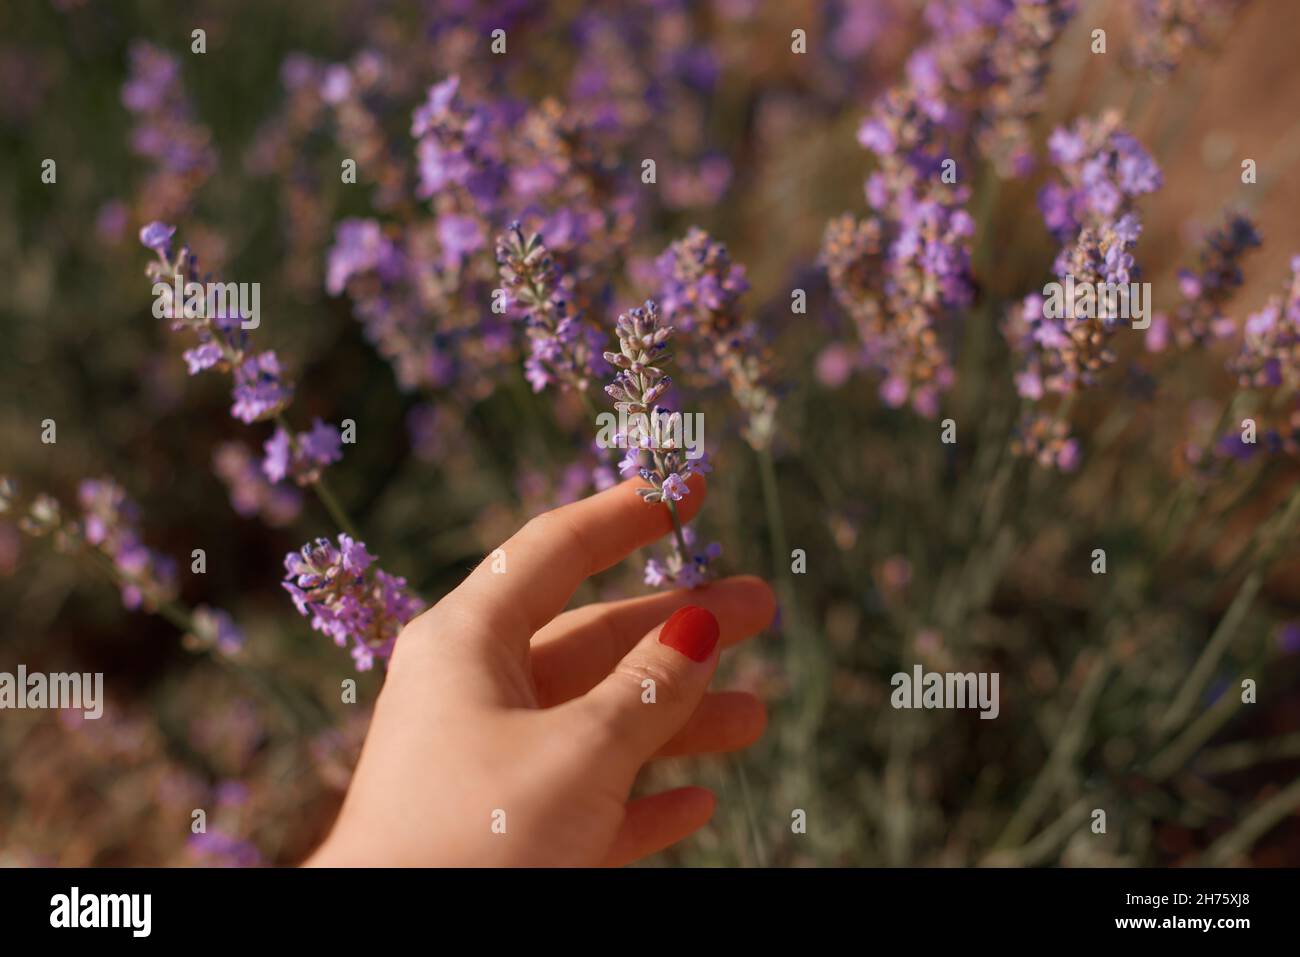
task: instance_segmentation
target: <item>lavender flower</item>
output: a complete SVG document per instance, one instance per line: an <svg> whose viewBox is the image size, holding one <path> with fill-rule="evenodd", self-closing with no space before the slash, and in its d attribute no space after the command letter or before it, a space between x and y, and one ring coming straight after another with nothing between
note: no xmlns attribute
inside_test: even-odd
<svg viewBox="0 0 1300 957"><path fill-rule="evenodd" d="M1230 371L1237 375L1242 388L1274 388L1284 386L1294 390L1300 383L1300 254L1291 259L1291 274L1284 295L1273 295L1261 309L1247 317L1242 329L1242 345L1239 353L1229 364Z"/></svg>
<svg viewBox="0 0 1300 957"><path fill-rule="evenodd" d="M336 230L335 241L328 254L326 289L329 294L336 296L342 293L351 277L374 271L384 280L393 281L401 275L405 265L403 257L397 245L385 236L379 223L374 220L349 218L340 222Z"/></svg>
<svg viewBox="0 0 1300 957"><path fill-rule="evenodd" d="M139 235L140 241L145 247L156 251L165 258L168 254L170 247L170 242L176 231L176 227L167 225L156 220L143 226Z"/></svg>
<svg viewBox="0 0 1300 957"><path fill-rule="evenodd" d="M191 331L198 340L197 345L185 352L184 357L191 375L210 369L232 373L233 379L231 415L248 424L276 416L290 403L293 394L292 387L284 380L278 358L273 351L254 353L248 351L248 338L238 317L223 314L210 316L205 308L197 315L187 308L187 303L176 301L176 283L180 283L183 298L189 296L183 289L190 283L201 283L195 258L187 247L181 246L174 256L168 255L175 227L154 221L141 230L141 243L157 253L157 259L150 262L145 273L154 285L156 315L169 319L173 331Z"/></svg>
<svg viewBox="0 0 1300 957"><path fill-rule="evenodd" d="M231 656L237 654L244 646L245 636L226 611L199 604L195 609L192 616L193 630L191 637L197 647L211 649L222 655Z"/></svg>
<svg viewBox="0 0 1300 957"><path fill-rule="evenodd" d="M986 47L980 65L983 69L979 75L986 87L977 119L975 137L980 151L991 158L999 174L1003 177L1028 174L1033 165L1028 123L1041 111L1045 97L1045 85L1052 48L1074 15L1076 7L1074 0L1015 0L999 5L1007 10Z"/></svg>
<svg viewBox="0 0 1300 957"><path fill-rule="evenodd" d="M1133 200L1160 187L1162 179L1159 168L1138 142L1119 127L1119 115L1111 110L1095 120L1081 119L1071 128L1058 128L1049 139L1049 151L1062 176L1048 183L1040 193L1039 204L1047 227L1063 245L1052 269L1063 285L1064 297L1050 316L1043 295L1031 294L1009 312L1003 323L1003 334L1023 362L1015 380L1022 397L1038 400L1046 392L1069 394L1096 384L1099 374L1116 361L1111 341L1122 320L1095 299L1090 309L1085 297L1096 297L1103 286L1126 286L1140 277L1132 252L1142 229Z"/></svg>
<svg viewBox="0 0 1300 957"><path fill-rule="evenodd" d="M35 536L53 536L56 548L67 553L90 547L106 558L120 589L122 603L129 610L165 611L173 622L186 613L173 605L177 592L175 562L144 545L138 528L139 510L119 484L108 478L82 481L77 494L83 512L80 523L65 521L59 501L47 495L38 495L18 524L25 533ZM222 655L237 655L245 639L229 614L222 610L200 605L190 617L190 631L184 642L191 650L209 650ZM9 510L15 493L12 484L0 477L0 514Z"/></svg>
<svg viewBox="0 0 1300 957"><path fill-rule="evenodd" d="M910 87L933 103L942 103L943 123L948 129L962 132L980 152L991 159L997 172L1004 177L1024 175L1033 167L1028 123L1041 111L1051 50L1075 12L1075 0L942 0L925 5L926 20L935 33L933 39L911 56L906 66Z"/></svg>
<svg viewBox="0 0 1300 957"><path fill-rule="evenodd" d="M165 217L177 216L189 207L194 194L216 169L217 161L209 130L194 121L192 106L181 84L179 62L176 57L144 41L138 41L130 48L130 74L121 91L122 103L135 118L129 139L133 152L151 161L154 169L142 192L143 200L156 216Z"/></svg>
<svg viewBox="0 0 1300 957"><path fill-rule="evenodd" d="M1201 252L1199 269L1195 272L1185 269L1178 271L1179 288L1184 300L1176 309L1172 320L1174 337L1180 346L1202 345L1229 337L1235 330L1235 323L1224 314L1224 308L1244 281L1240 263L1249 250L1260 245L1260 239L1253 223L1247 216L1231 215L1223 226L1210 233Z"/></svg>
<svg viewBox="0 0 1300 957"><path fill-rule="evenodd" d="M278 359L273 351L266 351L246 358L234 367L233 403L231 413L234 417L247 424L275 417L287 406L292 397L292 389L284 382Z"/></svg>
<svg viewBox="0 0 1300 957"><path fill-rule="evenodd" d="M1132 202L1136 197L1153 192L1162 185L1162 176L1159 167L1137 140L1121 128L1119 112L1110 109L1096 119L1080 118L1072 128L1058 127L1048 139L1049 153L1062 178L1049 182L1039 194L1039 206L1047 227L1060 242L1068 243L1086 228L1101 229L1106 223L1113 223L1132 209Z"/></svg>
<svg viewBox="0 0 1300 957"><path fill-rule="evenodd" d="M498 193L504 173L494 154L490 115L485 109L470 107L459 97L459 77L453 76L429 89L426 101L413 112L411 135L416 138L419 180L417 195L426 199L450 188L459 187L478 203L490 204Z"/></svg>
<svg viewBox="0 0 1300 957"><path fill-rule="evenodd" d="M1066 472L1074 471L1080 464L1081 454L1079 441L1070 436L1068 422L1044 413L1030 413L1023 418L1014 432L1011 444L1012 454L1034 459L1040 466Z"/></svg>
<svg viewBox="0 0 1300 957"><path fill-rule="evenodd" d="M138 528L139 509L127 496L123 488L110 478L95 480L85 479L78 488L78 499L82 509L81 535L85 543L98 550L110 560L119 579L123 605L130 610L141 608L153 610L174 598L177 591L175 562L144 545Z"/></svg>
<svg viewBox="0 0 1300 957"><path fill-rule="evenodd" d="M297 489L268 481L252 452L240 442L224 442L215 447L213 458L213 470L227 488L232 508L240 515L245 517L260 516L270 527L280 527L292 523L300 513L303 498Z"/></svg>
<svg viewBox="0 0 1300 957"><path fill-rule="evenodd" d="M348 219L338 225L335 244L328 253L327 289L332 295L347 291L367 338L394 368L399 386L405 390L451 389L464 398L484 397L491 389L494 370L510 359L508 325L481 307L489 296L486 264L466 262L468 251L463 236L453 237L459 245L451 249L435 224L419 224L401 232L383 227L375 220Z"/></svg>
<svg viewBox="0 0 1300 957"><path fill-rule="evenodd" d="M397 636L404 625L422 609L423 603L408 590L405 579L390 575L373 566L374 558L362 543L345 534L339 534L337 547L326 538L320 538L287 555L285 560L286 574L283 586L290 594L299 613L310 619L312 628L332 638L339 647L351 646L351 653L358 671L370 670L376 658L385 659L390 655Z"/></svg>
<svg viewBox="0 0 1300 957"><path fill-rule="evenodd" d="M523 320L530 341L530 354L525 362L525 373L535 393L554 383L585 393L592 377L607 371L600 357L601 335L583 321L581 315L571 312L572 281L560 274L539 234L534 233L526 238L519 223L512 223L508 230L497 239L496 253L501 279L509 295L512 312Z"/></svg>
<svg viewBox="0 0 1300 957"><path fill-rule="evenodd" d="M937 415L940 395L951 387L955 377L945 339L959 309L969 303L972 294L969 276L969 240L974 224L964 210L935 201L910 202L897 220L875 217L860 222L848 214L828 223L819 262L826 268L835 297L854 321L863 344L863 362L881 376L880 396L892 409L910 403L917 413L929 417Z"/></svg>
<svg viewBox="0 0 1300 957"><path fill-rule="evenodd" d="M668 360L667 346L674 329L662 322L658 308L653 301L647 300L642 308L635 308L618 316L617 327L620 353L604 353L604 359L617 369L613 382L604 388L619 412L627 418L630 427L619 437L621 448L649 453L654 467L639 466L638 473L653 486L638 491L647 502L678 501L688 493L685 482L699 467L672 443L672 436L683 434L673 418L678 414L656 405L672 381L657 364Z"/></svg>
<svg viewBox="0 0 1300 957"><path fill-rule="evenodd" d="M311 430L291 435L283 426L278 426L272 436L264 445L265 455L262 465L262 472L271 483L278 483L291 476L298 485L306 486L318 480L323 469L330 464L341 460L341 437L338 428L315 419Z"/></svg>
<svg viewBox="0 0 1300 957"><path fill-rule="evenodd" d="M669 587L694 588L706 583L711 577L710 565L721 556L721 544L714 542L702 549L696 549L696 538L693 529L687 526L682 529L683 540L686 547L685 557L680 549L671 549L665 559L650 558L646 561L643 578L645 584L657 588Z"/></svg>
<svg viewBox="0 0 1300 957"><path fill-rule="evenodd" d="M666 320L678 329L691 334L705 348L691 352L683 368L708 382L725 382L747 416L746 437L755 448L765 448L771 441L777 401L766 384L769 361L752 324L742 318L738 302L749 286L742 266L732 264L724 245L713 240L706 231L693 227L684 238L671 244L655 263L661 279L660 298Z"/></svg>
<svg viewBox="0 0 1300 957"><path fill-rule="evenodd" d="M847 215L828 224L819 261L827 269L836 299L853 319L863 344L863 362L881 377L880 396L891 408L910 403L917 412L930 418L938 413L940 397L954 382L950 351L957 318L974 297L970 273L970 242L975 224L963 206L970 196L967 187L945 182L944 167L961 148L952 135L955 117L933 60L921 55L909 64L909 82L881 96L857 132L859 143L877 156L878 168L867 178L865 192L872 214L862 223Z"/></svg>
<svg viewBox="0 0 1300 957"><path fill-rule="evenodd" d="M653 559L646 566L647 583L693 587L705 581L709 562L719 551L715 546L693 555L686 532L677 521L675 505L689 494L688 480L694 473L710 471L707 455L691 460L674 438L683 434L679 413L662 408L657 403L671 383L669 378L659 366L668 359L667 346L674 330L663 322L655 302L647 300L643 308L634 308L618 317L617 325L620 353L606 352L604 358L618 370L606 390L628 427L618 437L619 446L627 451L619 468L627 475L634 471L651 486L637 491L647 503L665 502L672 514L676 536L674 550L664 563Z"/></svg>
<svg viewBox="0 0 1300 957"><path fill-rule="evenodd" d="M1138 68L1146 71L1156 80L1167 80L1190 50L1207 46L1212 29L1220 25L1244 6L1247 0L1139 0L1136 4L1137 22L1134 28L1135 47L1133 59Z"/></svg>

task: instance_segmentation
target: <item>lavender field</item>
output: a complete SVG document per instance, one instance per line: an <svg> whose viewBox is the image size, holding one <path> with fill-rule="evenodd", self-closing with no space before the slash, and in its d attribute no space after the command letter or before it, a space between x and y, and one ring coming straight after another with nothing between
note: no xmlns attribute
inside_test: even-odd
<svg viewBox="0 0 1300 957"><path fill-rule="evenodd" d="M445 702L473 682L395 677L402 645L455 643L465 592L504 579L489 622L545 637L529 603L564 602L553 577L577 589L570 608L665 593L718 614L724 652L689 739L633 775L635 795L713 793L691 828L601 861L659 866L1300 866L1300 115L1288 0L710 0L114 3L22 0L0 8L0 330L0 865L296 866L384 786L349 787L382 690L428 700L432 743L509 773L488 732ZM528 520L623 484L639 486L623 560L525 561L504 542L540 529L557 556L601 554L609 527ZM565 710L618 662L584 682L574 667L534 664L505 710ZM459 765L430 762L423 784L458 812ZM569 735L529 733L526 762L560 761ZM56 675L97 675L72 707ZM570 863L540 850L487 863Z"/></svg>

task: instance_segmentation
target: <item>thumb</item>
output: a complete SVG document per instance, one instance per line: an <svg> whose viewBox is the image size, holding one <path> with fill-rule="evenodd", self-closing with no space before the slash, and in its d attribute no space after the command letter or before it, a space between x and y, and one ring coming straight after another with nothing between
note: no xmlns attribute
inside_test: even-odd
<svg viewBox="0 0 1300 957"><path fill-rule="evenodd" d="M617 775L617 785L630 787L642 765L657 753L690 719L706 692L718 664L720 627L715 615L701 606L687 606L676 611L663 625L649 633L629 652L606 678L578 701L584 720L592 723L602 745L597 758L602 768Z"/></svg>

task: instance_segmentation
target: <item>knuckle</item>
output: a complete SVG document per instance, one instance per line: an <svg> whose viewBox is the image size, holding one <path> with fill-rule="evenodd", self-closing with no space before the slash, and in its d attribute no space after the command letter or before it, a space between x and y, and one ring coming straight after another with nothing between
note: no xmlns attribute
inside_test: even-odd
<svg viewBox="0 0 1300 957"><path fill-rule="evenodd" d="M525 532L530 539L535 538L539 541L557 543L565 560L577 563L586 576L590 574L591 553L582 532L572 520L564 514L564 509L554 509L535 516L526 523Z"/></svg>
<svg viewBox="0 0 1300 957"><path fill-rule="evenodd" d="M615 667L615 673L621 676L628 686L627 693L636 696L635 700L640 702L643 693L647 687L646 682L653 682L656 705L671 707L679 703L682 698L680 679L676 673L662 662L651 658L639 656L635 659L622 661Z"/></svg>

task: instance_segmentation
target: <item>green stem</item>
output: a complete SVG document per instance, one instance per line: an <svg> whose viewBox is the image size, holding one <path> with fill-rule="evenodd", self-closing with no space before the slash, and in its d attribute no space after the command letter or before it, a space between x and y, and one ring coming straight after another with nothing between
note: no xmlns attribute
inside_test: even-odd
<svg viewBox="0 0 1300 957"><path fill-rule="evenodd" d="M1258 804L1234 829L1215 841L1205 853L1200 865L1216 867L1226 866L1246 853L1256 841L1300 806L1300 778L1296 778L1285 788Z"/></svg>
<svg viewBox="0 0 1300 957"><path fill-rule="evenodd" d="M1211 677L1220 660L1230 645L1263 585L1269 567L1300 519L1300 491L1293 492L1284 510L1261 528L1258 534L1258 550L1255 566L1239 587L1231 603L1172 704L1158 723L1157 730L1164 733L1183 723L1189 715L1197 698Z"/></svg>
<svg viewBox="0 0 1300 957"><path fill-rule="evenodd" d="M685 538L676 503L666 496L662 499L668 509L672 521L674 537L679 557L683 565L692 559ZM661 452L655 451L652 456L660 475L668 475Z"/></svg>
<svg viewBox="0 0 1300 957"><path fill-rule="evenodd" d="M314 493L329 514L339 530L355 539L360 537L357 528L333 492L324 476L320 475L311 484ZM287 435L295 454L298 449L298 439L283 413L277 413L273 420Z"/></svg>
<svg viewBox="0 0 1300 957"><path fill-rule="evenodd" d="M353 538L359 537L356 527L351 520L346 511L338 501L324 477L320 476L312 485L317 496L333 520L343 532Z"/></svg>

